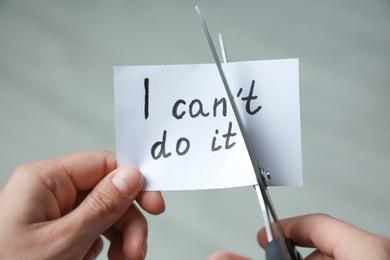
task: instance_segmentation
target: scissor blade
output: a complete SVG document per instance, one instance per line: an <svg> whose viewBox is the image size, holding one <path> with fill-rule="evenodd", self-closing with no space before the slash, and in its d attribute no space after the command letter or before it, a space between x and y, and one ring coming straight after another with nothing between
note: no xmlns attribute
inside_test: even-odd
<svg viewBox="0 0 390 260"><path fill-rule="evenodd" d="M209 45L217 67L227 94L240 130L250 157L251 162L253 166L255 172L260 171L257 160L254 153L251 145L245 128L240 114L236 105L234 101L233 96L228 85L225 75L223 71L222 66L217 53L209 32L205 22L202 16L198 7L195 7L200 20L207 40Z"/></svg>
<svg viewBox="0 0 390 260"><path fill-rule="evenodd" d="M267 245L270 249L266 250L267 260L292 260L280 225L280 223L268 192L264 177L265 171L259 167L254 151L249 140L249 137L244 126L239 112L234 101L224 73L217 53L205 22L197 5L195 8L201 22L206 38L208 42L216 64L227 94L242 135L255 172L258 184L254 185L258 198L262 212L266 230L267 238L269 242ZM276 228L279 235L279 239L274 239L274 237L269 214L270 212L275 224ZM219 35L224 62L227 63L226 53L221 35ZM292 259L301 259L301 257L295 257Z"/></svg>
<svg viewBox="0 0 390 260"><path fill-rule="evenodd" d="M263 211L263 215L265 226L269 228L267 235L271 234L268 238L269 242L272 240L272 231L271 224L268 212L270 212L275 223L279 234L280 238L283 239L283 237L278 218L275 211L272 203L268 193L263 179L262 174L263 169L260 168L256 157L250 141L239 112L235 103L222 68L222 66L217 53L206 24L197 5L195 8L197 12L199 18L214 59L220 75L227 94L236 119L238 124L250 158L258 183L258 185L254 185L256 189L258 196L259 202Z"/></svg>

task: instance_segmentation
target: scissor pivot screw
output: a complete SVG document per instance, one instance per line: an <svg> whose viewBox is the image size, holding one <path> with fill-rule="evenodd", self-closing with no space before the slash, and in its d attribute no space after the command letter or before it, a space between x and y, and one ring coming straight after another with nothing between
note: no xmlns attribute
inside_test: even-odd
<svg viewBox="0 0 390 260"><path fill-rule="evenodd" d="M261 176L266 186L268 186L271 179L271 177L270 173L262 168L260 168L260 170Z"/></svg>

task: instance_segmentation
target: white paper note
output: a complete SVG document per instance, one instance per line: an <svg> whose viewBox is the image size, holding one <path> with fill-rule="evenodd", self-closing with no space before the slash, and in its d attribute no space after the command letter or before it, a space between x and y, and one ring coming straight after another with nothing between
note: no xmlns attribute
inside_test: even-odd
<svg viewBox="0 0 390 260"><path fill-rule="evenodd" d="M197 64L195 65L122 66L114 67L116 138L116 149L118 166L130 164L139 167L146 180L145 190L189 190L222 188L252 185L257 182L250 159L219 74L215 64ZM284 60L252 61L222 64L226 77L256 154L260 166L271 173L271 185L302 186L302 170L299 95L299 72L297 58Z"/></svg>

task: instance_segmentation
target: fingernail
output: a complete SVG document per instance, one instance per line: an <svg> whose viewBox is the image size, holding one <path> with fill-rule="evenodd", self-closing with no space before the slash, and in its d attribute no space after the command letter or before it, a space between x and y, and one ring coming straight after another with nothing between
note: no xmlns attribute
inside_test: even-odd
<svg viewBox="0 0 390 260"><path fill-rule="evenodd" d="M123 195L128 196L132 195L142 182L142 176L138 169L134 167L130 166L122 166L112 179L112 182L114 185Z"/></svg>

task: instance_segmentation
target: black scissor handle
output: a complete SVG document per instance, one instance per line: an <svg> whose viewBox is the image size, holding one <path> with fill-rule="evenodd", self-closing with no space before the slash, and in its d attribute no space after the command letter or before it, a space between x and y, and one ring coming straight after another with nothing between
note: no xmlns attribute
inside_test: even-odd
<svg viewBox="0 0 390 260"><path fill-rule="evenodd" d="M291 258L293 260L303 260L303 259L301 255L296 248L292 240L288 238L284 240L286 241L285 242Z"/></svg>
<svg viewBox="0 0 390 260"><path fill-rule="evenodd" d="M288 252L286 252L284 245L282 240L278 240L276 239L267 243L265 248L266 254L266 259L269 260L301 260L303 259L301 255L297 250L291 239L285 239L285 243L287 247Z"/></svg>

